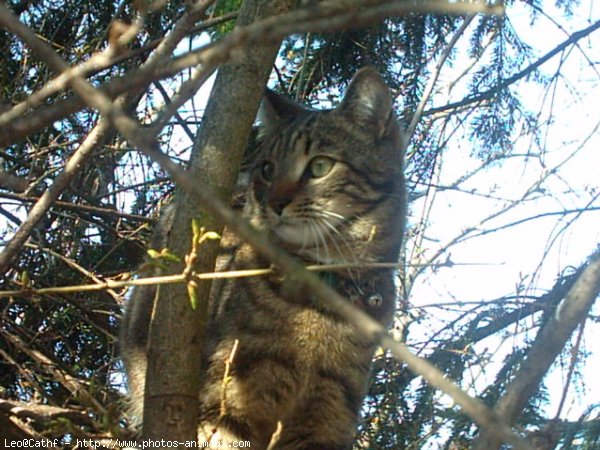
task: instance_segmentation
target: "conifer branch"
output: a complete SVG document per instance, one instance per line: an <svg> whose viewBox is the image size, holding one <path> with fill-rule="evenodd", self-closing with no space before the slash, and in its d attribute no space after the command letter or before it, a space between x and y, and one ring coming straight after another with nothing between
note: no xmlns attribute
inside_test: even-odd
<svg viewBox="0 0 600 450"><path fill-rule="evenodd" d="M492 88L480 93L466 97L462 100L439 107L429 109L424 112L422 116L428 116L443 112L460 109L466 106L492 99L502 90L510 86L516 82L530 75L541 66L555 56L580 40L588 36L600 28L600 19L588 27L572 34L564 41L526 68L519 72L502 81Z"/></svg>

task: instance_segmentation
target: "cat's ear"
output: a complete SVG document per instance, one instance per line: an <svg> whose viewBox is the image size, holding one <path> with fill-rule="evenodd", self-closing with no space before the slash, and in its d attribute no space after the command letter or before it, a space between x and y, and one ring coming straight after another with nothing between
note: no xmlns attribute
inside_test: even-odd
<svg viewBox="0 0 600 450"><path fill-rule="evenodd" d="M267 88L259 109L258 116L260 127L260 135L264 135L278 128L281 123L288 123L301 115L305 114L309 111L298 103L288 98Z"/></svg>
<svg viewBox="0 0 600 450"><path fill-rule="evenodd" d="M361 127L377 130L378 137L384 136L392 112L393 102L389 88L376 70L370 67L366 67L359 70L355 75L349 85L342 102L338 109L355 123Z"/></svg>

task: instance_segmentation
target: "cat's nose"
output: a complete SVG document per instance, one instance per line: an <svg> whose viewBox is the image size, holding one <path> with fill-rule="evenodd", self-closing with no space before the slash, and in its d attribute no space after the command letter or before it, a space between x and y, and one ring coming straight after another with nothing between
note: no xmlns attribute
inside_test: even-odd
<svg viewBox="0 0 600 450"><path fill-rule="evenodd" d="M269 205L272 209L277 215L281 215L285 207L291 203L292 202L292 198L287 196L282 196L284 197L273 197L269 199Z"/></svg>

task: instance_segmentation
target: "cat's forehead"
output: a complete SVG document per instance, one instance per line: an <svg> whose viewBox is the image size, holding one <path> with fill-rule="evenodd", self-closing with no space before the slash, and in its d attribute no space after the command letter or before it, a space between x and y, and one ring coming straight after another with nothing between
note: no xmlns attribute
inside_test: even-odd
<svg viewBox="0 0 600 450"><path fill-rule="evenodd" d="M350 135L333 110L325 110L321 111L312 111L284 124L276 131L263 140L263 155L272 159L284 159L294 155L303 155L310 156L315 154L326 153L336 154L340 152L340 144L348 140Z"/></svg>

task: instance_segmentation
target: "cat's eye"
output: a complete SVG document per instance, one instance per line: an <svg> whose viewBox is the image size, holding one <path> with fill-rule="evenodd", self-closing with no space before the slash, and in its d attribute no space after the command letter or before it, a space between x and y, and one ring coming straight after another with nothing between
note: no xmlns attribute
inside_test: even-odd
<svg viewBox="0 0 600 450"><path fill-rule="evenodd" d="M273 162L269 161L264 161L261 168L261 173L264 180L268 181L272 181L274 177L275 173L275 165Z"/></svg>
<svg viewBox="0 0 600 450"><path fill-rule="evenodd" d="M310 161L309 166L311 176L315 178L320 178L326 176L332 169L335 163L333 159L323 156L317 156Z"/></svg>

